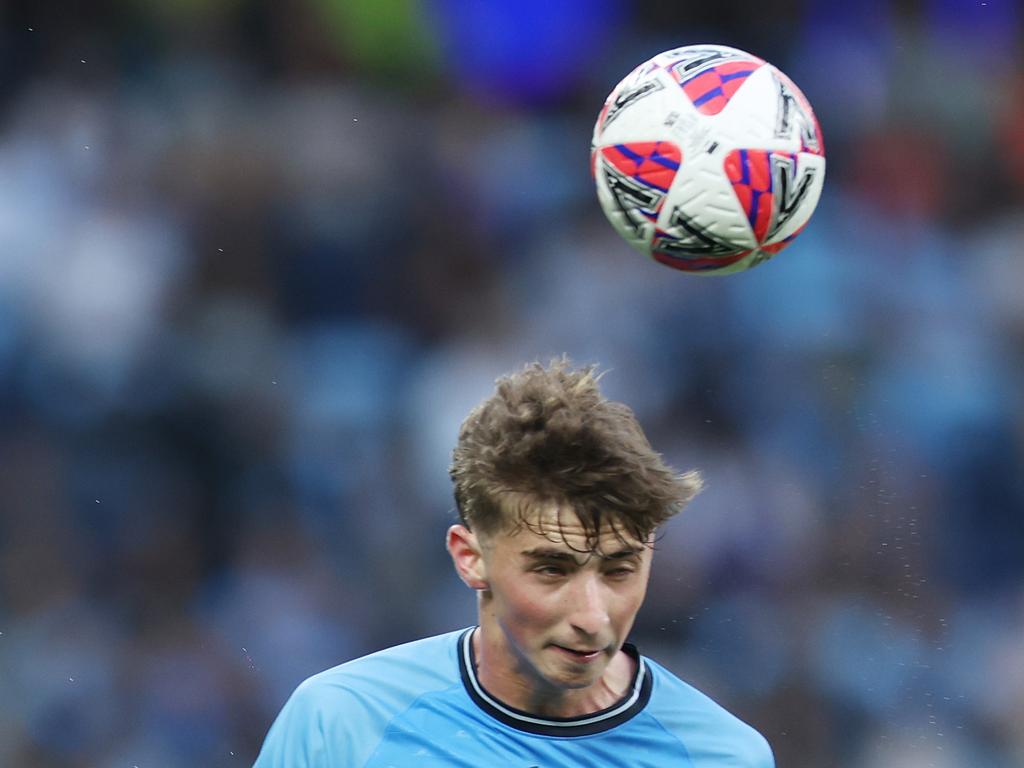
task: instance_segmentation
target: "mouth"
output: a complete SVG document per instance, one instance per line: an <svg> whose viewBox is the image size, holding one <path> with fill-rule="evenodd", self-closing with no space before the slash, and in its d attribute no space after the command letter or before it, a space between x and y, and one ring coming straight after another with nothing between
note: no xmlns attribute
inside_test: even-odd
<svg viewBox="0 0 1024 768"><path fill-rule="evenodd" d="M575 649L555 644L553 647L565 656L578 663L590 663L597 659L602 653L602 649Z"/></svg>

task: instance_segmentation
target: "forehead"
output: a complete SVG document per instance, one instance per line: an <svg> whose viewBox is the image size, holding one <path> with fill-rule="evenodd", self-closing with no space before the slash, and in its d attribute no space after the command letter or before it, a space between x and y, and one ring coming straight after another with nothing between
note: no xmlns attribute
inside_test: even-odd
<svg viewBox="0 0 1024 768"><path fill-rule="evenodd" d="M498 536L516 548L542 545L574 552L592 552L600 554L609 554L628 549L646 549L650 542L637 539L622 526L607 518L602 520L596 539L581 520L577 512L570 505L548 502L524 504L508 518L514 521L507 530Z"/></svg>

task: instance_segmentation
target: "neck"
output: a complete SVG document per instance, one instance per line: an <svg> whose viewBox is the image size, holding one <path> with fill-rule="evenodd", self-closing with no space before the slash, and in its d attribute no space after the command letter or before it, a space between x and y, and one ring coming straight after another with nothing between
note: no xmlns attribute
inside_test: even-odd
<svg viewBox="0 0 1024 768"><path fill-rule="evenodd" d="M488 693L509 707L535 715L553 718L572 718L594 713L611 707L628 693L636 671L636 663L632 657L620 649L596 681L585 688L562 688L551 684L539 677L526 661L518 657L506 644L499 628L490 631L482 624L474 632L471 640L476 661L476 677Z"/></svg>

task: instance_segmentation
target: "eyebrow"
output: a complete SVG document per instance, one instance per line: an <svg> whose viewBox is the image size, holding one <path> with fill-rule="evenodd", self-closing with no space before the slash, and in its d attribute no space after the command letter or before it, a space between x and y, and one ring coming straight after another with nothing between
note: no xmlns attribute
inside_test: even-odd
<svg viewBox="0 0 1024 768"><path fill-rule="evenodd" d="M521 551L522 555L532 559L541 560L573 561L579 563L576 555L585 553L573 553L560 549L544 547L539 547ZM625 548L606 554L590 553L587 559L595 554L602 560L611 561L622 560L637 557L641 554L643 548L638 547L634 548Z"/></svg>

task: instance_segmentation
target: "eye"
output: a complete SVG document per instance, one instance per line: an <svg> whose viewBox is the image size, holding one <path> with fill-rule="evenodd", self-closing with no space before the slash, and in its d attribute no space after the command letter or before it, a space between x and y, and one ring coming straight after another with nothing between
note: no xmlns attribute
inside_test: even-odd
<svg viewBox="0 0 1024 768"><path fill-rule="evenodd" d="M535 568L534 572L544 576L558 577L559 576L565 575L565 569L559 566L553 565L540 565Z"/></svg>
<svg viewBox="0 0 1024 768"><path fill-rule="evenodd" d="M608 577L619 579L627 578L635 572L634 568L626 566L622 566L610 569L605 572Z"/></svg>

